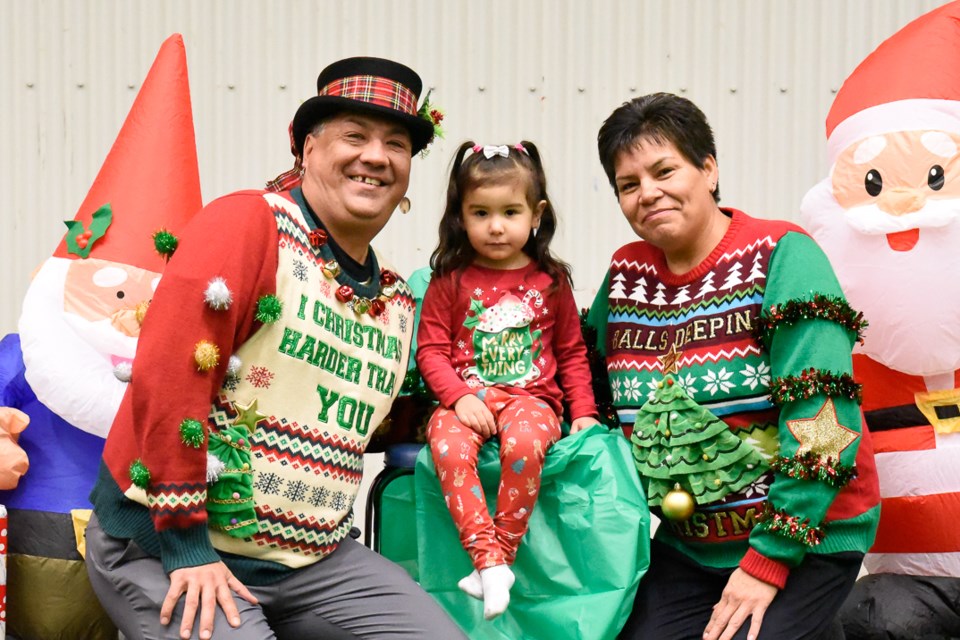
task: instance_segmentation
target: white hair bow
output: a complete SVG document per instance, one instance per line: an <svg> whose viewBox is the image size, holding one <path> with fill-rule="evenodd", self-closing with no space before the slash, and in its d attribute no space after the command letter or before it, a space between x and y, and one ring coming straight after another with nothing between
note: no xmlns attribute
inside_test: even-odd
<svg viewBox="0 0 960 640"><path fill-rule="evenodd" d="M506 158L509 157L509 148L505 145L496 146L490 145L485 145L482 149L482 153L486 159L490 159L496 155Z"/></svg>

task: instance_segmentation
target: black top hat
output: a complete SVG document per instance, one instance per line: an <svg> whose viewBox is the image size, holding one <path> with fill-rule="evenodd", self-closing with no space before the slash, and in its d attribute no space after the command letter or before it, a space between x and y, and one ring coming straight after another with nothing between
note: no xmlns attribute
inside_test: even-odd
<svg viewBox="0 0 960 640"><path fill-rule="evenodd" d="M412 144L412 154L416 154L428 145L434 134L434 128L432 122L418 115L417 101L422 89L422 81L415 71L404 65L387 59L368 57L354 57L335 62L325 68L317 78L318 96L310 98L299 107L293 119L293 138L298 152L302 154L305 138L312 128L322 119L343 110L366 112L396 120L406 127L410 135Z"/></svg>

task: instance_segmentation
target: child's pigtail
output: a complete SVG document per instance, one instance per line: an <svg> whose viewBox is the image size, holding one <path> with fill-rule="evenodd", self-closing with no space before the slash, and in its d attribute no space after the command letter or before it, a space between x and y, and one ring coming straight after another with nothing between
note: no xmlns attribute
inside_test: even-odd
<svg viewBox="0 0 960 640"><path fill-rule="evenodd" d="M571 269L568 264L554 256L550 251L549 246L556 231L558 222L558 218L547 191L547 181L539 149L532 141L524 140L519 144L529 159L529 164L538 193L535 201L544 200L546 204L540 220L540 224L536 234L531 236L526 246L525 250L553 280L553 286L558 286L561 280L565 280L572 285Z"/></svg>
<svg viewBox="0 0 960 640"><path fill-rule="evenodd" d="M463 166L468 151L473 149L475 144L472 140L461 144L455 154L448 183L446 206L440 222L438 245L431 255L429 264L437 277L442 276L462 268L470 264L474 258L474 251L470 244L463 226L461 217L463 177Z"/></svg>

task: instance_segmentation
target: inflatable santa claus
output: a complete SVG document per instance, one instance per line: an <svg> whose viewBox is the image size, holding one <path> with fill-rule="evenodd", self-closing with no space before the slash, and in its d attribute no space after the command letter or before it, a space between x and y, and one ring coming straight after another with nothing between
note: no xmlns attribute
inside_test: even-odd
<svg viewBox="0 0 960 640"><path fill-rule="evenodd" d="M24 299L18 334L8 335L0 343L0 405L24 412L30 420L18 439L30 462L14 489L0 492L0 503L9 509L8 630L19 639L116 639L118 633L100 607L89 584L80 553L88 496L96 477L105 440L129 380L138 337L152 295L179 232L202 204L183 38L175 34L164 43L99 174L52 257L39 267Z"/></svg>
<svg viewBox="0 0 960 640"><path fill-rule="evenodd" d="M848 638L908 638L960 636L960 63L960 2L953 2L922 16L884 42L860 64L839 90L826 121L830 175L807 193L801 205L801 221L828 254L850 304L862 311L869 324L863 344L854 353L854 373L863 388L863 411L874 442L882 499L881 516L876 542L863 563L871 575L861 579L843 611Z"/></svg>

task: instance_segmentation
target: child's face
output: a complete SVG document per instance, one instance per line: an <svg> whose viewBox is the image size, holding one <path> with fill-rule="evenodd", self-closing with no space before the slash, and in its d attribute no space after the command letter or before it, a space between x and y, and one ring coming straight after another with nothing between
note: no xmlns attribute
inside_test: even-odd
<svg viewBox="0 0 960 640"><path fill-rule="evenodd" d="M527 184L521 178L508 181L475 187L468 190L463 199L461 213L464 227L471 245L477 254L474 264L495 269L512 269L525 267L531 260L523 251L533 229L538 227L547 201L540 201L532 208L527 198Z"/></svg>

